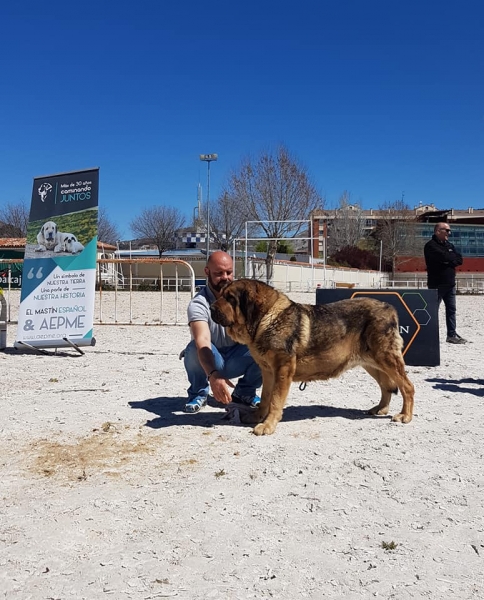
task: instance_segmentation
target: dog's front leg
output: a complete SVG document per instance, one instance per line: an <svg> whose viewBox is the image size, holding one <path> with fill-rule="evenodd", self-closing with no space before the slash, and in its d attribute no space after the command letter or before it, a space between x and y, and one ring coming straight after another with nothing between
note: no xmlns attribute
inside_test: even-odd
<svg viewBox="0 0 484 600"><path fill-rule="evenodd" d="M272 389L269 396L269 391L264 396L265 378L263 386L261 404L259 408L262 418L267 414L264 421L254 428L254 434L259 435L269 435L274 433L278 422L282 419L283 410L296 368L296 359L291 357L286 361L276 364L275 370L272 375Z"/></svg>
<svg viewBox="0 0 484 600"><path fill-rule="evenodd" d="M270 401L272 397L274 382L273 372L261 367L262 379L261 401L256 410L245 414L241 418L242 422L246 424L254 424L263 422L268 415L270 408Z"/></svg>

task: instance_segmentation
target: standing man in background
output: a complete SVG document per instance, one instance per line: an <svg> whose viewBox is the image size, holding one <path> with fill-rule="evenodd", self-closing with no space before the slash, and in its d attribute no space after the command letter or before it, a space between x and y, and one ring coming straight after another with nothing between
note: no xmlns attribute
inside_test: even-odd
<svg viewBox="0 0 484 600"><path fill-rule="evenodd" d="M455 344L463 344L467 341L456 333L456 296L455 268L463 264L462 256L448 240L451 233L451 229L448 223L440 222L435 225L432 239L425 244L424 253L427 271L427 285L429 289L436 289L438 293L438 303L444 302L446 314L447 342Z"/></svg>

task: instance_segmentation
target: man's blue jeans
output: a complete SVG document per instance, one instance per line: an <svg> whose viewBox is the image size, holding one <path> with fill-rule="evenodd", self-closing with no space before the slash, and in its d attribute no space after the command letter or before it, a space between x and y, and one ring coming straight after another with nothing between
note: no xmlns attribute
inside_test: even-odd
<svg viewBox="0 0 484 600"><path fill-rule="evenodd" d="M215 361L215 367L223 378L228 379L241 378L237 383L234 391L238 396L253 398L256 394L256 389L262 385L262 377L260 369L251 356L246 345L236 344L219 350L212 343L212 350ZM209 390L207 376L199 361L196 344L192 340L185 349L184 364L190 385L187 391L189 402L197 397L207 398Z"/></svg>
<svg viewBox="0 0 484 600"><path fill-rule="evenodd" d="M439 286L436 288L438 292L438 298L439 308L442 301L444 302L445 308L445 312L447 333L447 337L452 337L456 335L456 286Z"/></svg>

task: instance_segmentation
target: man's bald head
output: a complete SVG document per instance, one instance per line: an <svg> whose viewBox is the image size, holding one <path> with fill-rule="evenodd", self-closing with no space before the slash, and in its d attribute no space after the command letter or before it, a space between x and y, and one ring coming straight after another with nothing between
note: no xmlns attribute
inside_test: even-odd
<svg viewBox="0 0 484 600"><path fill-rule="evenodd" d="M221 251L214 251L209 257L205 269L205 273L209 282L209 286L215 294L217 296L226 284L233 281L233 260L228 253Z"/></svg>
<svg viewBox="0 0 484 600"><path fill-rule="evenodd" d="M449 235L451 234L451 229L448 223L442 222L435 224L434 230L434 234L437 238L438 240L443 241L447 240Z"/></svg>

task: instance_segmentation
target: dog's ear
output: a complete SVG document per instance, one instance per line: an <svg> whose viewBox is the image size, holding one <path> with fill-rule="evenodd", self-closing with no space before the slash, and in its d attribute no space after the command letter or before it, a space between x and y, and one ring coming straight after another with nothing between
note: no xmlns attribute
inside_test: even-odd
<svg viewBox="0 0 484 600"><path fill-rule="evenodd" d="M245 286L240 292L239 301L239 308L245 319L245 326L247 331L253 340L255 338L257 330L263 315L260 309L260 304L257 299L257 288L251 280L249 285Z"/></svg>
<svg viewBox="0 0 484 600"><path fill-rule="evenodd" d="M239 299L239 307L245 319L246 323L254 323L257 319L257 305L249 290L245 288L240 292Z"/></svg>
<svg viewBox="0 0 484 600"><path fill-rule="evenodd" d="M249 310L249 305L246 291L247 290L243 289L239 291L238 299L239 309L246 321L247 321L249 317L248 313L250 309Z"/></svg>

